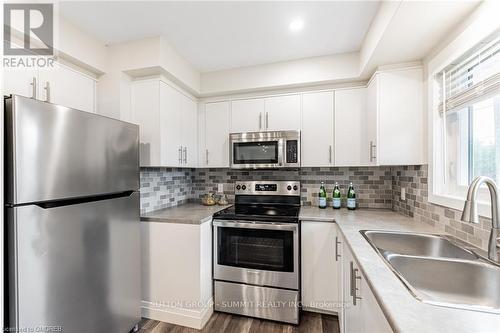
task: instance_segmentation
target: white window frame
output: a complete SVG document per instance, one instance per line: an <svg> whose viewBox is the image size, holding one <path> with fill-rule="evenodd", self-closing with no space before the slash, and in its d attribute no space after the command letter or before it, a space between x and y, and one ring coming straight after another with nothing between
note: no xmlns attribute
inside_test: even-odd
<svg viewBox="0 0 500 333"><path fill-rule="evenodd" d="M461 196L455 196L446 194L445 187L445 151L444 146L445 130L443 120L438 109L440 94L440 83L436 82L436 75L444 70L450 63L464 54L471 49L481 41L489 36L500 28L498 17L491 14L491 8L480 8L471 22L445 47L430 59L426 59L426 68L428 123L428 150L429 154L428 159L429 163L428 198L429 202L435 204L459 210L463 210L465 199L465 195ZM488 196L487 200L478 202L478 208L480 216L491 217L491 204Z"/></svg>

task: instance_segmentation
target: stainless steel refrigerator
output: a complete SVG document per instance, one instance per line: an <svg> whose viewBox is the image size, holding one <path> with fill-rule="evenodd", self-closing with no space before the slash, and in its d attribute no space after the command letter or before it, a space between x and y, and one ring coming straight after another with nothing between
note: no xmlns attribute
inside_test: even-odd
<svg viewBox="0 0 500 333"><path fill-rule="evenodd" d="M8 326L23 331L45 332L52 327L63 332L129 332L140 319L140 264L139 161L138 157L139 133L138 126L106 117L14 95L4 99L5 113L5 205L7 268L6 303Z"/></svg>

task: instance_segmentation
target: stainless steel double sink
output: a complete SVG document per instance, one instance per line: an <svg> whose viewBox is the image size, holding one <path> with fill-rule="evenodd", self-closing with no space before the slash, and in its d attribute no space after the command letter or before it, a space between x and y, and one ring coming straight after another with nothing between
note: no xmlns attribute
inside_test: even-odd
<svg viewBox="0 0 500 333"><path fill-rule="evenodd" d="M392 270L414 296L422 302L443 306L500 314L500 266L462 246L448 236L427 234L386 231L364 230L360 232L378 253L382 256Z"/></svg>

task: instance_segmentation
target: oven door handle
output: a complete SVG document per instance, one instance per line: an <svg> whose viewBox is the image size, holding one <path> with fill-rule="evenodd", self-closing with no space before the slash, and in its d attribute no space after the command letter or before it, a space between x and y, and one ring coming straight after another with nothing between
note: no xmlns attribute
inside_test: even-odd
<svg viewBox="0 0 500 333"><path fill-rule="evenodd" d="M264 223L254 222L250 221L246 222L230 221L214 220L213 223L214 226L225 227L236 228L259 229L285 230L296 231L298 230L298 223L286 223L274 222Z"/></svg>

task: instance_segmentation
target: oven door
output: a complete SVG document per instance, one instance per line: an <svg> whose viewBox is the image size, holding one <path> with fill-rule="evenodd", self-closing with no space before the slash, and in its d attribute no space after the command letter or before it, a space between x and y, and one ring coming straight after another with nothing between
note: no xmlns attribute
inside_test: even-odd
<svg viewBox="0 0 500 333"><path fill-rule="evenodd" d="M263 223L214 220L214 279L263 286L287 288L297 290L299 283L299 225L295 223Z"/></svg>
<svg viewBox="0 0 500 333"><path fill-rule="evenodd" d="M283 159L283 139L271 139L264 138L252 139L247 138L243 139L231 139L231 149L230 153L231 163L231 168L239 169L254 168L275 168L282 167L284 162Z"/></svg>

